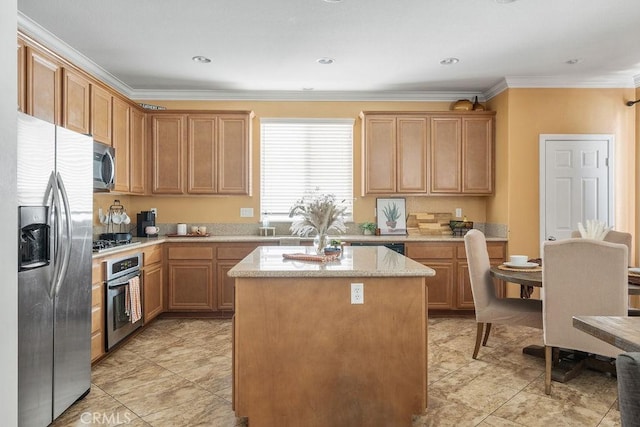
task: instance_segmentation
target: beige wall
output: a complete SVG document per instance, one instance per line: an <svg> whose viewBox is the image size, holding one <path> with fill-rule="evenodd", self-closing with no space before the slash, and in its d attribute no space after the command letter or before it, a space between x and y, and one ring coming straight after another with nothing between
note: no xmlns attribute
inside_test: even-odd
<svg viewBox="0 0 640 427"><path fill-rule="evenodd" d="M509 89L489 101L489 107L497 111L496 160L496 170L497 184L495 197L488 203L488 222L504 222L505 211L509 228L509 252L539 256L539 134L613 134L615 138L615 159L616 171L614 180L615 196L615 225L617 230L634 232L636 225L636 159L635 141L636 117L635 108L626 107L625 102L636 94L634 89Z"/></svg>
<svg viewBox="0 0 640 427"><path fill-rule="evenodd" d="M141 102L164 106L169 109L218 110L250 110L254 111L252 173L253 193L252 197L228 196L213 197L209 196L177 197L164 196L144 197L125 197L127 210L134 213L154 207L158 208L158 221L163 223L190 222L252 223L259 222L260 190L260 118L289 117L337 118L354 118L354 218L357 223L374 220L375 197L361 197L361 121L358 114L362 111L442 111L451 109L451 103L447 102L270 102L247 101L227 102L199 101L165 101L143 100ZM477 222L486 222L486 197L407 197L407 211L454 212L455 208L461 208L468 219ZM96 196L95 208L96 216L98 207L106 209L117 196L111 194ZM255 216L252 218L240 218L239 213L241 207L253 207Z"/></svg>

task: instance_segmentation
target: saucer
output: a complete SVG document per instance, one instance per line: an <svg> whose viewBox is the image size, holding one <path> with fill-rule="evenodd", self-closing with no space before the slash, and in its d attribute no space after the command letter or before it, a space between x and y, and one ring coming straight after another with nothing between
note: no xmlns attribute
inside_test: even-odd
<svg viewBox="0 0 640 427"><path fill-rule="evenodd" d="M524 264L516 264L509 262L504 262L503 265L513 268L526 268L524 269L530 268L534 268L539 266L539 264L534 262L528 262Z"/></svg>

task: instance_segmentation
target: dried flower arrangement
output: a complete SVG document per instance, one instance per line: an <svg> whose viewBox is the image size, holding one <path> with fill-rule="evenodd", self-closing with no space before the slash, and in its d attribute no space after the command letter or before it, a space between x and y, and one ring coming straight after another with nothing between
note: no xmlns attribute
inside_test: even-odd
<svg viewBox="0 0 640 427"><path fill-rule="evenodd" d="M289 217L295 218L290 228L292 233L301 236L307 236L311 233L315 232L319 238L317 250L320 251L328 244L327 239L327 233L332 230L338 233L342 233L346 232L346 226L343 220L343 216L347 208L344 204L344 200L340 202L336 202L335 194L319 194L315 192L306 195L300 199L296 201L290 210Z"/></svg>

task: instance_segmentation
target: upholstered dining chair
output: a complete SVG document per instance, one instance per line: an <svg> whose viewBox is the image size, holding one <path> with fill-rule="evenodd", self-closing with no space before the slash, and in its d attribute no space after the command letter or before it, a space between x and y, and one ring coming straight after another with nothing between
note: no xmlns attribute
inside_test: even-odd
<svg viewBox="0 0 640 427"><path fill-rule="evenodd" d="M557 360L557 352L560 348L614 358L623 351L572 327L572 318L577 315L626 316L628 292L627 276L628 250L626 245L584 238L571 238L554 242L548 241L543 243L543 254L544 266L542 274L543 330L545 349L545 392L550 395L553 362ZM583 360L575 366L575 375L584 365Z"/></svg>
<svg viewBox="0 0 640 427"><path fill-rule="evenodd" d="M625 427L637 426L640 421L640 352L621 353L616 360L618 391L618 400L622 426Z"/></svg>
<svg viewBox="0 0 640 427"><path fill-rule="evenodd" d="M493 323L499 324L520 325L542 329L542 301L535 299L505 298L497 298L493 279L490 275L490 264L485 235L476 228L468 231L464 238L465 248L474 303L477 324L476 341L472 358L477 359L481 341L484 347L487 342Z"/></svg>
<svg viewBox="0 0 640 427"><path fill-rule="evenodd" d="M614 231L616 230L610 230L604 237L603 241L614 243L623 244L627 246L628 250L628 266L632 266L633 264L631 257L632 255L631 251L632 249L632 234L624 232ZM580 238L581 236L580 231L574 230L571 235L572 238Z"/></svg>

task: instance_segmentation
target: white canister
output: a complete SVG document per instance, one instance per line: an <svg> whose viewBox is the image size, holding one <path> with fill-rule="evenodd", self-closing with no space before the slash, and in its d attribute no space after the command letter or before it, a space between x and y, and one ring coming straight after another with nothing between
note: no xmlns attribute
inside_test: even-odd
<svg viewBox="0 0 640 427"><path fill-rule="evenodd" d="M187 225L183 223L179 223L178 225L177 223L177 234L180 235L186 235L187 233Z"/></svg>

